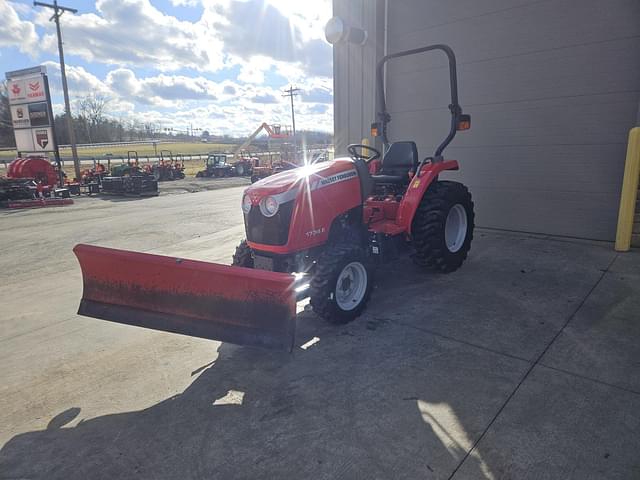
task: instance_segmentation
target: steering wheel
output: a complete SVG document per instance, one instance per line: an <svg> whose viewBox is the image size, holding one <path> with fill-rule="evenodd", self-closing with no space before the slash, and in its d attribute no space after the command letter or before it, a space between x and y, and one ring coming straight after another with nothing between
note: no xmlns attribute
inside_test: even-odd
<svg viewBox="0 0 640 480"><path fill-rule="evenodd" d="M380 158L381 154L378 150L368 145L360 144L352 144L347 147L347 150L351 157L357 160L363 160L367 163L374 160ZM363 154L363 150L367 150L371 152L371 155L367 156ZM360 152L356 150L360 148Z"/></svg>

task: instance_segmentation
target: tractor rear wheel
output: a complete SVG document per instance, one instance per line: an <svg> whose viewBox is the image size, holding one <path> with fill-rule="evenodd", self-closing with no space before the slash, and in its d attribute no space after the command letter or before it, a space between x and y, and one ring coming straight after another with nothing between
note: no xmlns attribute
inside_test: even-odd
<svg viewBox="0 0 640 480"><path fill-rule="evenodd" d="M360 315L364 309L371 293L372 285L372 273L363 250L360 248L349 245L337 245L328 247L318 258L310 284L310 303L315 313L329 322L340 324L351 321Z"/></svg>
<svg viewBox="0 0 640 480"><path fill-rule="evenodd" d="M232 266L238 266L248 268L254 268L254 261L251 249L248 245L246 240L242 240L240 244L236 248L232 261Z"/></svg>
<svg viewBox="0 0 640 480"><path fill-rule="evenodd" d="M474 222L474 205L468 189L462 183L447 181L437 181L429 187L416 211L412 226L412 243L415 250L413 259L416 264L436 271L448 273L454 271L459 268L467 257L473 236Z"/></svg>

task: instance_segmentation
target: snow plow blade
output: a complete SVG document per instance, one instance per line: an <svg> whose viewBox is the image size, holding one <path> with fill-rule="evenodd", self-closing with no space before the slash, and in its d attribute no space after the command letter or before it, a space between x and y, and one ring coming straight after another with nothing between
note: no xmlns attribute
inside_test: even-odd
<svg viewBox="0 0 640 480"><path fill-rule="evenodd" d="M78 314L114 322L238 344L292 350L295 332L296 301L292 276L287 274L135 252L78 244L73 250L80 264L83 278L83 294Z"/></svg>

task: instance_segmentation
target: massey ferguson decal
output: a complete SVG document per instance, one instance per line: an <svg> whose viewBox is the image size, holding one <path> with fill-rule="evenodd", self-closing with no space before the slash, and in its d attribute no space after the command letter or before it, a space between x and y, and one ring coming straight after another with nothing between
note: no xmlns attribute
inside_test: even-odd
<svg viewBox="0 0 640 480"><path fill-rule="evenodd" d="M44 129L40 130L36 130L35 132L35 136L37 144L43 149L45 149L49 142L49 138L47 129Z"/></svg>
<svg viewBox="0 0 640 480"><path fill-rule="evenodd" d="M322 179L314 183L312 190L318 189L327 186L344 181L357 177L357 170L353 169L333 175L329 177Z"/></svg>

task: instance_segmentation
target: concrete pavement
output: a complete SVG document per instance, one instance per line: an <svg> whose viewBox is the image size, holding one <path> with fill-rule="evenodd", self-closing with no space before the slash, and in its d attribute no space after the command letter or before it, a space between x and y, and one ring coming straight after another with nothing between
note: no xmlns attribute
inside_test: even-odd
<svg viewBox="0 0 640 480"><path fill-rule="evenodd" d="M127 201L83 199L66 208L0 213L2 252L0 261L2 315L0 333L0 478L381 478L627 479L640 478L640 328L640 254L615 255L610 244L478 230L468 263L451 275L425 274L403 260L380 272L369 308L362 317L347 326L329 326L309 312L299 314L296 347L292 354L242 347L108 323L75 316L82 283L71 247L81 242L227 263L243 233L240 200L242 186L220 190ZM299 347L316 338L308 349Z"/></svg>

